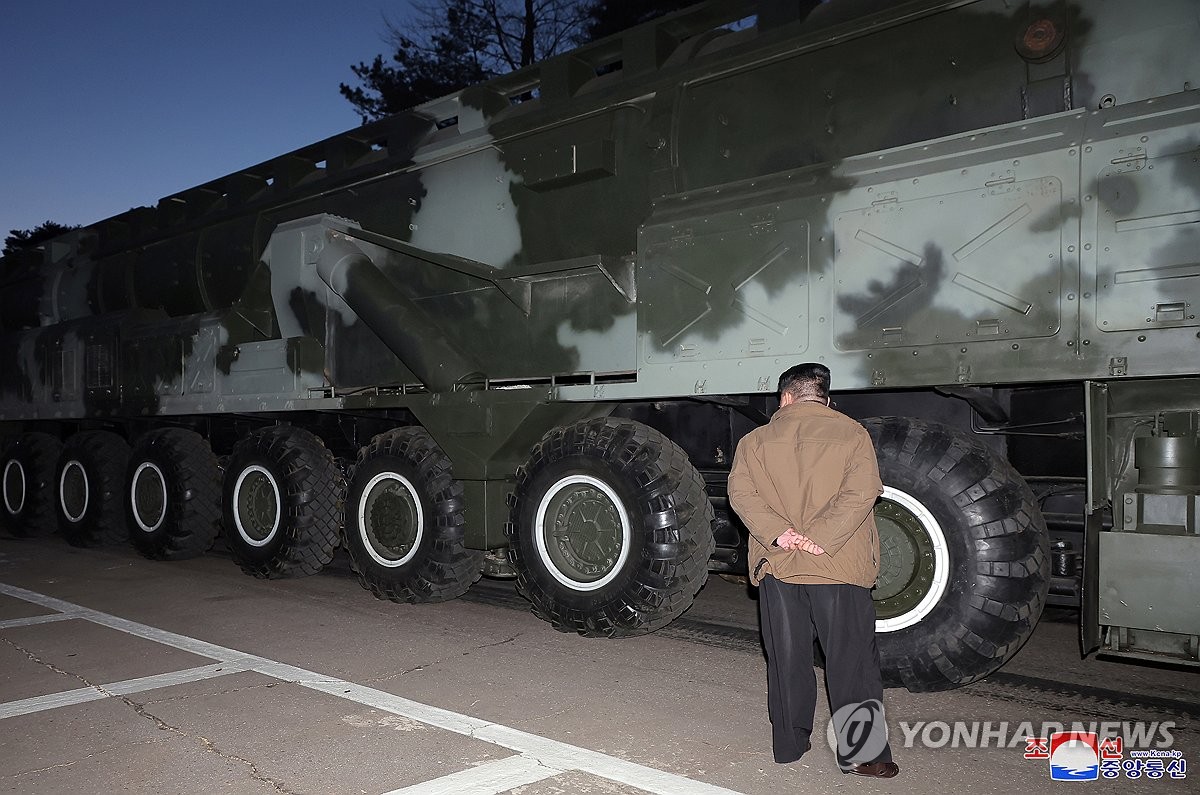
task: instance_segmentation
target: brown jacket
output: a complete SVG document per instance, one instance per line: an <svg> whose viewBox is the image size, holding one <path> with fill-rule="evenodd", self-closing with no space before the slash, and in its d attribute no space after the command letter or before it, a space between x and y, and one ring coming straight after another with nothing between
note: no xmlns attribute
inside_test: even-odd
<svg viewBox="0 0 1200 795"><path fill-rule="evenodd" d="M879 571L879 541L872 507L882 491L876 456L868 434L858 422L819 403L799 402L780 408L766 425L755 430L739 441L728 483L729 501L750 531L748 559L752 581L757 585L767 573L787 582L809 584L850 584L873 588ZM821 555L785 550L772 543L790 527L813 540L826 551Z"/></svg>

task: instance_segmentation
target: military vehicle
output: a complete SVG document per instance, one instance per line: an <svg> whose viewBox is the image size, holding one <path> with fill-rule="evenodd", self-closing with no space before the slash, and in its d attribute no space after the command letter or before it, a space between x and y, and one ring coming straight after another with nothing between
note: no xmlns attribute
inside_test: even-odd
<svg viewBox="0 0 1200 795"><path fill-rule="evenodd" d="M725 475L739 438L771 415L779 372L804 360L832 367L836 404L871 431L886 488L878 506L883 568L875 593L884 676L915 691L954 687L984 677L1017 652L1048 602L1080 605L1083 651L1200 663L1200 375L1200 106L1197 2L726 1L694 7L73 232L8 265L0 289L0 419L10 443L0 465L4 520L16 535L59 532L80 546L128 539L149 558L173 560L204 553L220 533L242 569L258 578L315 574L343 545L362 584L380 598L416 603L459 597L483 574L514 577L536 613L560 630L610 638L652 632L684 613L711 571L745 571L743 536L725 498Z"/></svg>

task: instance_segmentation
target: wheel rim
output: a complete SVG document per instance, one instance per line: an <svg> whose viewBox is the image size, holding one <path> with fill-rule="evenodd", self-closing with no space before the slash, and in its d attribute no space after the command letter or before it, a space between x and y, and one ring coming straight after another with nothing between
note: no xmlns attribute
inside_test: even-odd
<svg viewBox="0 0 1200 795"><path fill-rule="evenodd" d="M88 508L90 492L87 474L79 460L70 460L63 468L59 482L59 493L60 505L67 520L73 523L77 523L82 520Z"/></svg>
<svg viewBox="0 0 1200 795"><path fill-rule="evenodd" d="M26 479L23 465L15 459L7 462L4 469L3 478L3 496L5 508L10 515L18 515L23 508L26 496Z"/></svg>
<svg viewBox="0 0 1200 795"><path fill-rule="evenodd" d="M165 518L167 502L166 480L160 468L154 463L147 461L139 464L131 480L130 492L133 517L138 527L143 531L148 533L153 532L161 526Z"/></svg>
<svg viewBox="0 0 1200 795"><path fill-rule="evenodd" d="M365 549L374 561L385 567L398 567L410 561L418 551L424 535L424 517L423 508L414 486L406 477L393 472L383 472L374 476L366 485L358 505L358 529Z"/></svg>
<svg viewBox="0 0 1200 795"><path fill-rule="evenodd" d="M280 519L280 492L274 476L262 466L252 464L240 473L235 484L233 496L233 512L236 528L244 541L253 547L261 547L269 543L277 533Z"/></svg>
<svg viewBox="0 0 1200 795"><path fill-rule="evenodd" d="M950 566L948 546L941 526L926 507L911 495L886 485L882 498L874 510L880 538L881 568L873 595L877 615L876 632L897 631L918 623L932 611L944 593L948 582Z"/></svg>
<svg viewBox="0 0 1200 795"><path fill-rule="evenodd" d="M597 590L612 581L619 573L629 554L632 532L627 512L621 500L609 485L594 477L583 475L573 475L561 479L550 487L540 501L535 516L535 537L538 554L552 576L559 582L574 590L585 591Z"/></svg>

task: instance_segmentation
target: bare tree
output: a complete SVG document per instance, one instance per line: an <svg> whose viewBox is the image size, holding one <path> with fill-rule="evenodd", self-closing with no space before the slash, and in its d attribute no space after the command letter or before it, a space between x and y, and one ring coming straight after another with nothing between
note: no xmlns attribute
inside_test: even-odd
<svg viewBox="0 0 1200 795"><path fill-rule="evenodd" d="M388 64L381 55L351 67L360 82L359 86L340 85L340 92L358 109L364 123L539 61L580 43L592 21L592 3L585 0L439 0L419 6L413 19L405 24L385 18L386 40L396 49Z"/></svg>

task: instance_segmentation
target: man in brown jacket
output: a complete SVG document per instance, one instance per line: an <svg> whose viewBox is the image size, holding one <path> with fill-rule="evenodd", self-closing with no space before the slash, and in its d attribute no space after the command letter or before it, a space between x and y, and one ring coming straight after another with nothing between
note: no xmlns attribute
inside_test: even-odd
<svg viewBox="0 0 1200 795"><path fill-rule="evenodd" d="M768 703L775 762L786 763L799 759L810 746L816 696L813 656L813 630L826 657L826 684L838 738L838 758L842 771L886 779L899 773L883 734L882 687L871 590L879 572L879 545L872 507L882 491L875 451L862 425L829 407L830 369L817 362L790 367L779 378L780 407L767 424L746 435L738 444L728 482L729 500L749 530L749 558L752 582L760 587L760 615L768 661ZM857 726L838 725L852 713L857 716Z"/></svg>

